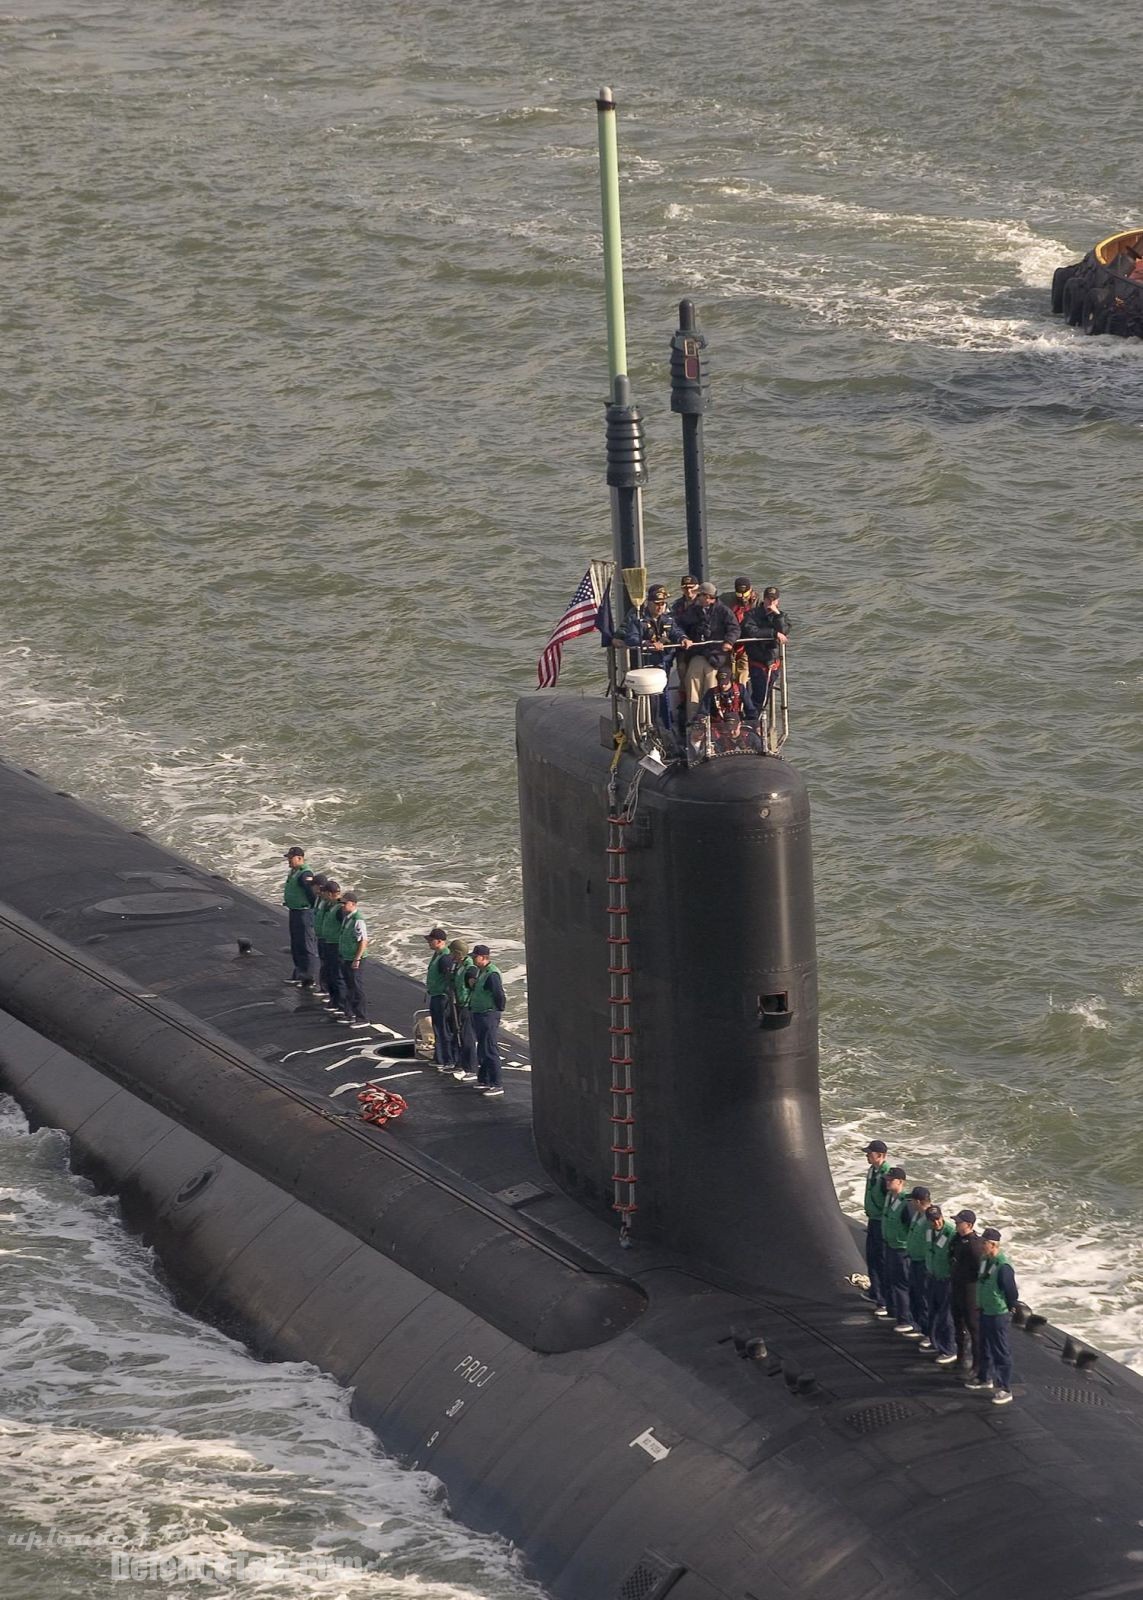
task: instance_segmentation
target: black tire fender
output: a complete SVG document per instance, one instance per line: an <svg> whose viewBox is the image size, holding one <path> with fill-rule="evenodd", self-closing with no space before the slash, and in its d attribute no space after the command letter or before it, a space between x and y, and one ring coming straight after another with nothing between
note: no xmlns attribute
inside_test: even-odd
<svg viewBox="0 0 1143 1600"><path fill-rule="evenodd" d="M1065 287L1077 269L1073 266L1064 266L1056 269L1053 275L1051 286L1051 309L1054 314L1059 314L1063 311Z"/></svg>

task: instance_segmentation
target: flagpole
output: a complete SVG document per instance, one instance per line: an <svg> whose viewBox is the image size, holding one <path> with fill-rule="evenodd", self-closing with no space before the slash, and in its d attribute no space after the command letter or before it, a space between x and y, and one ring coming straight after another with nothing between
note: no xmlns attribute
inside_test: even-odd
<svg viewBox="0 0 1143 1600"><path fill-rule="evenodd" d="M606 411L607 482L610 490L614 560L621 571L645 566L642 506L642 488L649 482L641 412L633 403L627 372L615 100L611 88L601 88L596 101L598 127L609 370L609 399ZM617 626L621 626L632 597L624 588L619 595Z"/></svg>

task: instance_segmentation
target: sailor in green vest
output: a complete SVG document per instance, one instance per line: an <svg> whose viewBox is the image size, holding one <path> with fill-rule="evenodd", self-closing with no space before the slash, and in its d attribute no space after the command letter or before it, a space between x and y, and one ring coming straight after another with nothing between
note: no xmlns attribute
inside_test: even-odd
<svg viewBox="0 0 1143 1600"><path fill-rule="evenodd" d="M342 1013L344 994L338 950L342 912L340 901L341 887L337 880L329 877L320 892L320 898L314 913L315 936L317 940L320 971L333 1018Z"/></svg>
<svg viewBox="0 0 1143 1600"><path fill-rule="evenodd" d="M477 1082L477 1064L476 1043L469 1003L468 974L476 970L466 942L455 938L448 946L454 963L450 978L450 1017L456 1048L456 1057L453 1074L456 1079L472 1083Z"/></svg>
<svg viewBox="0 0 1143 1600"><path fill-rule="evenodd" d="M910 1219L905 1196L902 1191L906 1176L905 1168L891 1167L885 1178L885 1200L882 1217L882 1229L884 1241L884 1282L887 1310L896 1319L894 1331L904 1335L914 1332L909 1316L909 1281L906 1245Z"/></svg>
<svg viewBox="0 0 1143 1600"><path fill-rule="evenodd" d="M1009 1338L1010 1317L1018 1302L1018 1292L1013 1270L1001 1248L1000 1230L990 1227L982 1232L983 1252L977 1284L977 1299L980 1317L982 1351L978 1375L966 1382L965 1387L971 1390L994 1389L992 1404L1004 1405L1012 1402L1012 1359Z"/></svg>
<svg viewBox="0 0 1143 1600"><path fill-rule="evenodd" d="M866 1220L865 1254L869 1286L866 1297L874 1306L876 1315L888 1317L884 1281L884 1248L881 1222L885 1196L883 1180L890 1169L887 1159L887 1145L878 1138L864 1147L867 1164L864 1189L864 1209Z"/></svg>
<svg viewBox="0 0 1143 1600"><path fill-rule="evenodd" d="M433 927L424 937L431 951L426 974L426 991L434 1033L434 1060L439 1070L451 1070L456 1056L455 1040L452 1033L449 1000L453 959L448 948L448 937L444 928Z"/></svg>
<svg viewBox="0 0 1143 1600"><path fill-rule="evenodd" d="M944 1221L942 1207L932 1203L926 1213L929 1225L926 1254L928 1293L928 1335L919 1348L931 1348L937 1350L936 1365L951 1366L957 1360L954 1324L952 1320L950 1242L956 1231L953 1223Z"/></svg>
<svg viewBox="0 0 1143 1600"><path fill-rule="evenodd" d="M312 908L314 904L313 874L305 864L305 851L299 845L292 845L285 854L288 867L288 875L284 885L283 902L288 909L293 971L290 983L298 988L310 989L314 987L314 972L316 956Z"/></svg>
<svg viewBox="0 0 1143 1600"><path fill-rule="evenodd" d="M364 920L358 909L358 895L356 889L342 893L341 900L343 917L339 931L338 948L340 971L345 991L345 1016L339 1020L349 1026L360 1027L368 1025L361 970L368 942L368 934Z"/></svg>
<svg viewBox="0 0 1143 1600"><path fill-rule="evenodd" d="M485 1097L503 1096L498 1038L499 1023L506 1004L502 978L498 968L491 963L490 950L486 944L476 944L472 950L475 977L471 971L465 976L469 994L469 1007L477 1046L478 1064L477 1084Z"/></svg>
<svg viewBox="0 0 1143 1600"><path fill-rule="evenodd" d="M323 999L325 989L321 965L320 946L317 936L319 913L323 908L325 888L327 878L323 874L313 874L310 886L313 896L313 925L315 940L315 965L316 975L315 992Z"/></svg>
<svg viewBox="0 0 1143 1600"><path fill-rule="evenodd" d="M908 1337L924 1341L928 1334L926 1254L930 1224L926 1213L931 1201L930 1189L918 1184L912 1190L909 1202L909 1229L906 1241L909 1277L909 1320L912 1326Z"/></svg>

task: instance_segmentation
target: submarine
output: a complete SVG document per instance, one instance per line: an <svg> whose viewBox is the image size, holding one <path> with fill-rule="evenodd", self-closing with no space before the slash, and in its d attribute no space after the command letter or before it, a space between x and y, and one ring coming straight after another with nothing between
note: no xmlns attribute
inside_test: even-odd
<svg viewBox="0 0 1143 1600"><path fill-rule="evenodd" d="M421 1059L407 1029L423 993L414 980L371 962L372 1026L356 1034L332 1028L316 998L286 985L286 913L15 765L0 763L0 1083L34 1123L67 1131L73 1167L119 1197L126 1220L148 1240L181 1303L240 1336L263 1358L310 1360L351 1388L353 1413L397 1456L439 1478L457 1519L512 1540L555 1600L857 1600L893 1591L938 1600L1109 1600L1143 1591L1143 1379L1021 1307L1013 1329L1016 1404L997 1410L877 1322L860 1293L858 1234L840 1211L826 1159L819 1102L817 981L810 809L806 784L772 737L764 750L692 760L669 749L655 721L656 686L613 652L606 698L531 693L518 702L517 737L530 1043L507 1039L508 1095L486 1101ZM625 369L613 96L599 94L611 383L606 421L616 595L638 593L647 452ZM705 578L702 440L708 352L691 306L672 344L672 405L682 420L689 564ZM362 1120L356 1098L369 1084L392 1089L408 1108L384 1128Z"/></svg>

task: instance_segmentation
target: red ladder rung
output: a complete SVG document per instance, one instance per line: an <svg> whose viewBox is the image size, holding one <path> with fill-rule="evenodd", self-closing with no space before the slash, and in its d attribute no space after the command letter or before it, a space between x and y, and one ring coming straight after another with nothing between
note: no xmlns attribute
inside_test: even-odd
<svg viewBox="0 0 1143 1600"><path fill-rule="evenodd" d="M634 1089L630 1087L625 1087L613 1084L611 1087L611 1093L616 1096L623 1095L630 1096L634 1094Z"/></svg>
<svg viewBox="0 0 1143 1600"><path fill-rule="evenodd" d="M628 885L631 879L627 876L609 876L606 880L607 884L618 885Z"/></svg>
<svg viewBox="0 0 1143 1600"><path fill-rule="evenodd" d="M636 1177L617 1173L613 1173L612 1178L612 1182L633 1185L637 1182Z"/></svg>
<svg viewBox="0 0 1143 1600"><path fill-rule="evenodd" d="M631 967L616 967L610 966L607 968L609 975L631 975L634 969Z"/></svg>
<svg viewBox="0 0 1143 1600"><path fill-rule="evenodd" d="M620 1117L612 1115L609 1120L612 1124L626 1126L633 1126L636 1119L632 1116Z"/></svg>
<svg viewBox="0 0 1143 1600"><path fill-rule="evenodd" d="M618 1146L613 1144L610 1148L612 1153L624 1155L633 1155L637 1152L634 1146Z"/></svg>

